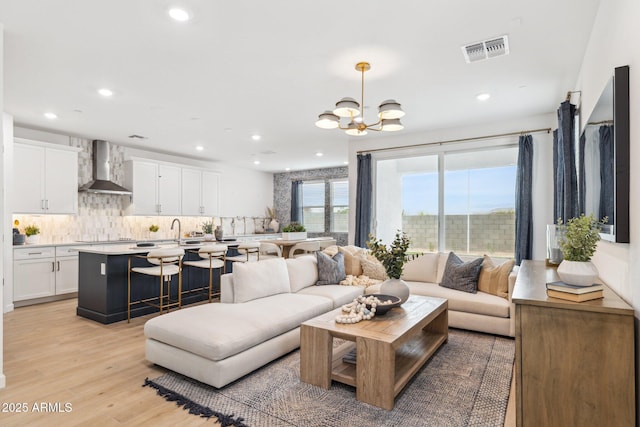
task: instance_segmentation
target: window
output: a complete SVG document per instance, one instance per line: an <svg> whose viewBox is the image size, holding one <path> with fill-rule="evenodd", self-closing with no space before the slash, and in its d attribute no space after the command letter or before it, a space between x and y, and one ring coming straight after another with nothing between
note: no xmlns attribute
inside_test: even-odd
<svg viewBox="0 0 640 427"><path fill-rule="evenodd" d="M308 232L325 232L325 182L304 182L302 186L302 222Z"/></svg>
<svg viewBox="0 0 640 427"><path fill-rule="evenodd" d="M348 187L348 179L327 180L319 181L306 181L302 183L302 222L308 232L314 232L321 233L325 232L340 233L348 233L348 206L349 202Z"/></svg>
<svg viewBox="0 0 640 427"><path fill-rule="evenodd" d="M348 232L349 203L348 196L348 180L330 181L330 203L331 213L329 230L332 232Z"/></svg>
<svg viewBox="0 0 640 427"><path fill-rule="evenodd" d="M515 241L515 190L517 147L509 146L463 152L442 152L421 156L376 161L376 236L387 243L391 242L397 229L403 230L411 240L413 249L429 251L454 251L460 253L481 255L485 253L497 256L513 256Z"/></svg>

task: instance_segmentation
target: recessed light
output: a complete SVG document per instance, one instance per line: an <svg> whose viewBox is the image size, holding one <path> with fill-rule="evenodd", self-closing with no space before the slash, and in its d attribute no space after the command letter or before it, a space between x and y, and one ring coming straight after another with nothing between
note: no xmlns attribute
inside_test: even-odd
<svg viewBox="0 0 640 427"><path fill-rule="evenodd" d="M171 18L177 21L182 22L187 21L191 18L188 12L182 9L178 8L173 8L168 11Z"/></svg>
<svg viewBox="0 0 640 427"><path fill-rule="evenodd" d="M254 165L259 165L260 163L260 161L259 160L255 160L253 161Z"/></svg>
<svg viewBox="0 0 640 427"><path fill-rule="evenodd" d="M111 89L103 88L102 88L98 90L98 92L99 94L105 97L110 97L113 95L113 91L109 90Z"/></svg>
<svg viewBox="0 0 640 427"><path fill-rule="evenodd" d="M314 154L318 157L322 157L323 155L323 153L321 152L317 152Z"/></svg>
<svg viewBox="0 0 640 427"><path fill-rule="evenodd" d="M52 120L57 118L58 117L55 113L51 112L45 112L44 115L47 118Z"/></svg>
<svg viewBox="0 0 640 427"><path fill-rule="evenodd" d="M286 170L284 171L289 171L292 169L288 167L284 169Z"/></svg>
<svg viewBox="0 0 640 427"><path fill-rule="evenodd" d="M205 148L201 145L199 145L194 148L198 151L203 151L204 149Z"/></svg>
<svg viewBox="0 0 640 427"><path fill-rule="evenodd" d="M476 98L480 101L485 101L487 100L492 96L488 93L482 93L476 96Z"/></svg>
<svg viewBox="0 0 640 427"><path fill-rule="evenodd" d="M348 161L344 161L343 163L344 165L348 165L350 163Z"/></svg>
<svg viewBox="0 0 640 427"><path fill-rule="evenodd" d="M253 134L255 135L251 135L253 136L251 137L253 141L259 141L261 138L261 136L257 134Z"/></svg>

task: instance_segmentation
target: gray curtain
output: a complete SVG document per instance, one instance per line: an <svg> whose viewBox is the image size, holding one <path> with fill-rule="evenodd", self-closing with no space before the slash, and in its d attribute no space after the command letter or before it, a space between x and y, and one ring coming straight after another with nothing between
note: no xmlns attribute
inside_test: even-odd
<svg viewBox="0 0 640 427"><path fill-rule="evenodd" d="M597 219L608 217L608 223L613 223L614 219L614 164L613 126L604 125L599 128L600 173L600 178L601 182L599 204L599 215Z"/></svg>
<svg viewBox="0 0 640 427"><path fill-rule="evenodd" d="M575 106L568 101L564 101L560 106L557 112L558 120L558 128L554 133L553 149L554 183L554 223L558 218L562 218L565 222L569 219L579 216L580 211L579 200L579 191L577 181L574 128L575 114Z"/></svg>
<svg viewBox="0 0 640 427"><path fill-rule="evenodd" d="M357 155L357 176L356 199L355 226L355 232L354 245L361 247L366 247L366 242L371 231L372 205L372 184L371 161L371 154Z"/></svg>
<svg viewBox="0 0 640 427"><path fill-rule="evenodd" d="M518 159L516 175L516 221L515 256L516 264L519 265L523 259L532 259L533 235L533 223L532 218L533 214L532 203L533 152L532 135L519 136L519 144Z"/></svg>
<svg viewBox="0 0 640 427"><path fill-rule="evenodd" d="M292 181L291 186L291 222L295 222L302 223L303 220L302 215L302 181Z"/></svg>
<svg viewBox="0 0 640 427"><path fill-rule="evenodd" d="M581 214L585 213L586 205L586 182L585 161L585 157L586 141L585 132L583 132L580 137L578 150L579 154L578 162L579 162L578 168L579 180L578 178L579 194L579 213Z"/></svg>

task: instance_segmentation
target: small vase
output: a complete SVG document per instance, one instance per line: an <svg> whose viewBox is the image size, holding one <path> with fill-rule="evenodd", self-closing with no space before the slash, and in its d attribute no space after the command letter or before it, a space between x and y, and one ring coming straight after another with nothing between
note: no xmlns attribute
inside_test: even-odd
<svg viewBox="0 0 640 427"><path fill-rule="evenodd" d="M279 228L279 223L275 218L271 220L269 224L269 228L273 230L273 232L278 232Z"/></svg>
<svg viewBox="0 0 640 427"><path fill-rule="evenodd" d="M216 228L214 231L214 235L216 240L221 241L223 237L223 231L222 226L216 226Z"/></svg>
<svg viewBox="0 0 640 427"><path fill-rule="evenodd" d="M558 275L563 282L577 286L590 286L597 282L598 276L598 271L594 264L590 261L583 262L579 261L571 261L563 260L558 267L557 270Z"/></svg>
<svg viewBox="0 0 640 427"><path fill-rule="evenodd" d="M410 289L406 283L401 279L395 279L391 278L383 282L380 287L380 294L387 295L397 296L401 299L400 304L406 302L410 295Z"/></svg>

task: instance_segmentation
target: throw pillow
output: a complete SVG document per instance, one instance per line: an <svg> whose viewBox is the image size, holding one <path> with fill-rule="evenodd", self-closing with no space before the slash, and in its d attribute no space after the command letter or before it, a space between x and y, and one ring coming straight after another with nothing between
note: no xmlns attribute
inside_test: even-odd
<svg viewBox="0 0 640 427"><path fill-rule="evenodd" d="M407 262L404 266L402 277L403 280L421 282L436 283L439 253L424 253L417 257L417 258Z"/></svg>
<svg viewBox="0 0 640 427"><path fill-rule="evenodd" d="M497 265L493 261L489 256L485 255L478 281L478 289L479 291L495 295L508 299L508 279L516 260L511 259Z"/></svg>
<svg viewBox="0 0 640 427"><path fill-rule="evenodd" d="M372 279L382 280L386 280L388 277L385 268L379 260L369 253L362 253L360 260L363 272L363 274L367 276Z"/></svg>
<svg viewBox="0 0 640 427"><path fill-rule="evenodd" d="M345 272L347 275L360 276L362 273L362 269L360 261L360 254L362 253L363 249L356 246L346 246L344 247L339 247L339 251L343 253L345 262Z"/></svg>
<svg viewBox="0 0 640 427"><path fill-rule="evenodd" d="M322 285L337 284L346 278L343 254L339 252L331 258L331 257L320 251L315 252L317 256L318 278L316 285Z"/></svg>
<svg viewBox="0 0 640 427"><path fill-rule="evenodd" d="M331 245L321 251L331 257L332 257L339 251L339 247L336 245Z"/></svg>
<svg viewBox="0 0 640 427"><path fill-rule="evenodd" d="M290 292L289 276L286 263L284 258L275 258L257 262L239 263L235 263L233 267L233 275L234 303L240 303L277 294Z"/></svg>
<svg viewBox="0 0 640 427"><path fill-rule="evenodd" d="M452 251L448 257L444 272L443 278L440 286L471 293L477 293L478 279L483 260L481 257L471 261L464 262L456 255Z"/></svg>

